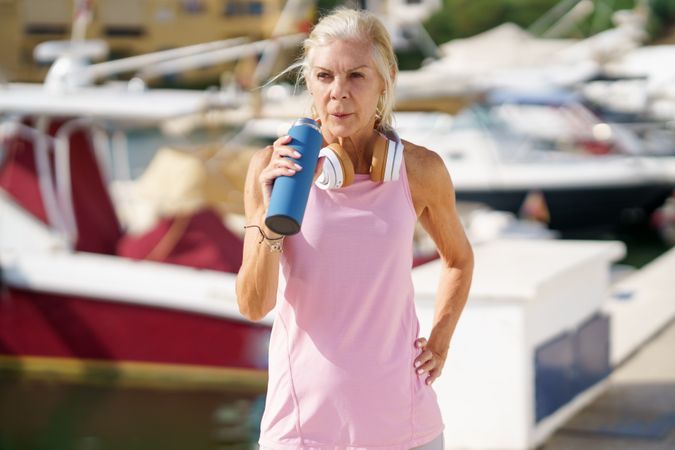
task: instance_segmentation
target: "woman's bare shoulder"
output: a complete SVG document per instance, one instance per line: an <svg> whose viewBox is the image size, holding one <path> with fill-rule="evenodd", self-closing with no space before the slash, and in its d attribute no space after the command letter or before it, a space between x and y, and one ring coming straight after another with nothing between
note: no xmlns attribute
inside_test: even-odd
<svg viewBox="0 0 675 450"><path fill-rule="evenodd" d="M447 177L448 175L447 169L443 160L439 154L425 147L404 140L404 155L409 182L414 183L426 183L438 181Z"/></svg>
<svg viewBox="0 0 675 450"><path fill-rule="evenodd" d="M437 153L425 147L408 142L404 142L404 155L406 166L406 172L414 206L418 216L427 208L445 204L448 199L454 198L454 188L446 166L441 156Z"/></svg>

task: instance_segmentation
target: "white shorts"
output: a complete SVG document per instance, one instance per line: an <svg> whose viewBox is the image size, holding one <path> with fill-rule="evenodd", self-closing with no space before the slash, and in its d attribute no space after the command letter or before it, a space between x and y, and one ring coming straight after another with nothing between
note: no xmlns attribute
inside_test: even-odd
<svg viewBox="0 0 675 450"><path fill-rule="evenodd" d="M414 448L410 450L444 450L444 437L442 433L433 440L428 443L418 447ZM264 447L259 447L259 450L270 450Z"/></svg>
<svg viewBox="0 0 675 450"><path fill-rule="evenodd" d="M444 436L442 432L441 434L436 437L436 438L424 445L410 449L413 450L444 450Z"/></svg>

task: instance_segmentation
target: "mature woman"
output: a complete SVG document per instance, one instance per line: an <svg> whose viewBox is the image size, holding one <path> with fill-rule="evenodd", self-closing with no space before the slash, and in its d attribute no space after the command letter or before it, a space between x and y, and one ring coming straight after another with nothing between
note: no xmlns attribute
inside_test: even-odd
<svg viewBox="0 0 675 450"><path fill-rule="evenodd" d="M442 449L444 426L432 384L441 374L455 326L468 296L474 257L456 212L453 187L445 165L436 153L398 138L392 126L393 87L397 69L390 38L379 20L369 12L340 9L320 20L305 43L301 66L306 85L313 98L313 110L326 144L339 143L344 164L353 166L353 183L334 189L312 188L300 233L284 239L263 225L274 179L281 176L291 176L303 169L292 160L298 157L286 135L255 155L248 170L245 195L246 229L243 263L236 282L240 312L251 320L260 320L276 306L269 351L269 383L259 442L262 449L407 450L414 448ZM443 264L430 339L420 338L411 278L413 230L418 219L436 242ZM403 152L399 163L387 167L390 176L383 181L374 175L382 162L372 155L384 148Z"/></svg>

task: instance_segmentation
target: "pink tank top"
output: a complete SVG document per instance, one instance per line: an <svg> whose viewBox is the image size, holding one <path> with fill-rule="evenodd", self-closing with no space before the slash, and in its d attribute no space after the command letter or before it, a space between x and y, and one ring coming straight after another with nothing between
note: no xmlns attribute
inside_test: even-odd
<svg viewBox="0 0 675 450"><path fill-rule="evenodd" d="M261 423L260 447L273 450L312 449L351 450L407 450L434 440L444 429L435 391L423 382L429 374L418 376L413 366L414 358L422 352L413 345L419 334L411 277L413 232L416 218L403 161L399 181L373 183L367 174L357 174L352 186L330 191L312 188L300 233L285 239L282 257L276 312L269 345L269 377L265 408Z"/></svg>

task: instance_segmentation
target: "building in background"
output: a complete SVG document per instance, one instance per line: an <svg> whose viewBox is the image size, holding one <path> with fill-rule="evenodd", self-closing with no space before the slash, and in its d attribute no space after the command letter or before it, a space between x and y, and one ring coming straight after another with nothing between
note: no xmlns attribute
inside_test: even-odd
<svg viewBox="0 0 675 450"><path fill-rule="evenodd" d="M244 36L254 40L268 37L272 35L285 0L99 0L91 2L86 0L0 0L0 40L4 43L0 48L0 77L14 81L42 81L49 65L36 63L32 53L36 45L44 41L70 39L75 15L81 13L82 8L90 8L90 22L86 31L86 39L104 39L110 48L110 58L117 58L210 41ZM313 17L300 17L289 32L306 31Z"/></svg>

